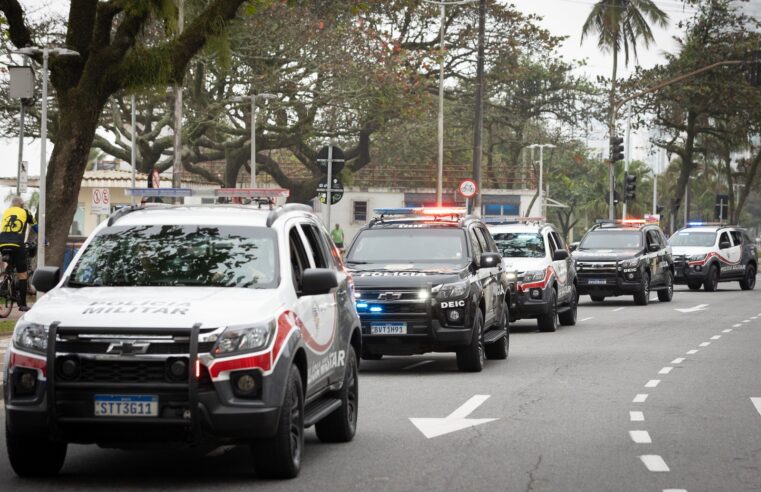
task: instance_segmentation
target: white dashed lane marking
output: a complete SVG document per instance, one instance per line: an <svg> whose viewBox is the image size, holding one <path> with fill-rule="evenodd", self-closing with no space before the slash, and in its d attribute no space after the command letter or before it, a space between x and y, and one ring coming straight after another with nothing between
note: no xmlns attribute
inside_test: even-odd
<svg viewBox="0 0 761 492"><path fill-rule="evenodd" d="M654 472L669 472L670 470L666 463L660 455L644 455L639 457L649 471Z"/></svg>
<svg viewBox="0 0 761 492"><path fill-rule="evenodd" d="M673 367L668 366L663 368L657 373L660 374L665 375L670 373L673 369Z"/></svg>
<svg viewBox="0 0 761 492"><path fill-rule="evenodd" d="M753 398L752 396L751 401L755 407L759 414L761 414L761 398L757 397Z"/></svg>
<svg viewBox="0 0 761 492"><path fill-rule="evenodd" d="M640 444L648 444L653 443L648 431L642 430L632 430L634 431L629 431L631 438L635 443Z"/></svg>
<svg viewBox="0 0 761 492"><path fill-rule="evenodd" d="M734 330L730 328L728 329L722 330L722 333L729 333L733 331Z"/></svg>
<svg viewBox="0 0 761 492"><path fill-rule="evenodd" d="M698 345L701 347L706 347L710 345L712 343L710 342L704 342Z"/></svg>
<svg viewBox="0 0 761 492"><path fill-rule="evenodd" d="M618 307L620 308L613 309L612 312L618 312L626 308L622 307Z"/></svg>
<svg viewBox="0 0 761 492"><path fill-rule="evenodd" d="M699 352L699 350L695 349L693 349L686 352L687 355L693 355Z"/></svg>
<svg viewBox="0 0 761 492"><path fill-rule="evenodd" d="M425 360L418 362L402 368L404 370L408 370L416 368L434 362L433 360Z"/></svg>
<svg viewBox="0 0 761 492"><path fill-rule="evenodd" d="M644 417L644 413L640 411L630 411L630 421L635 422L641 422L645 420Z"/></svg>
<svg viewBox="0 0 761 492"><path fill-rule="evenodd" d="M587 321L593 319L593 317L586 317L588 318L584 318L580 320L578 321L581 322Z"/></svg>
<svg viewBox="0 0 761 492"><path fill-rule="evenodd" d="M741 323L736 323L738 324L734 324L733 327L733 328L737 328L742 326Z"/></svg>
<svg viewBox="0 0 761 492"><path fill-rule="evenodd" d="M751 321L748 319L744 320L743 319L742 323L748 323Z"/></svg>
<svg viewBox="0 0 761 492"><path fill-rule="evenodd" d="M648 394L638 394L634 397L633 402L634 403L643 403L647 400L648 396Z"/></svg>
<svg viewBox="0 0 761 492"><path fill-rule="evenodd" d="M721 335L716 335L709 338L712 340L717 340L721 338Z"/></svg>
<svg viewBox="0 0 761 492"><path fill-rule="evenodd" d="M680 364L685 361L685 358L677 358L672 361L671 360L671 364L676 364L674 365Z"/></svg>
<svg viewBox="0 0 761 492"><path fill-rule="evenodd" d="M663 492L687 492L687 490L685 489L664 489Z"/></svg>
<svg viewBox="0 0 761 492"><path fill-rule="evenodd" d="M645 385L645 387L650 388L654 388L658 386L660 384L661 380L649 380Z"/></svg>

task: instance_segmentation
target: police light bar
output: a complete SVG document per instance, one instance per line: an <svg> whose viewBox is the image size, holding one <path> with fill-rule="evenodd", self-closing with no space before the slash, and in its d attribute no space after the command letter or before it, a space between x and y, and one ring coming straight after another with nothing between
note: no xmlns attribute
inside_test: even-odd
<svg viewBox="0 0 761 492"><path fill-rule="evenodd" d="M155 197L187 197L193 195L193 190L189 188L126 188L124 193L128 196Z"/></svg>
<svg viewBox="0 0 761 492"><path fill-rule="evenodd" d="M280 188L220 188L215 190L215 196L226 197L264 198L268 198L289 197L290 193L288 189Z"/></svg>
<svg viewBox="0 0 761 492"><path fill-rule="evenodd" d="M711 222L695 221L691 221L687 223L688 227L709 226L723 226L727 225L726 223L722 222Z"/></svg>
<svg viewBox="0 0 761 492"><path fill-rule="evenodd" d="M422 208L420 213L421 215L441 217L444 216L462 216L467 214L467 210L465 208L457 207L431 207L429 208Z"/></svg>
<svg viewBox="0 0 761 492"><path fill-rule="evenodd" d="M435 217L464 216L467 212L465 208L449 207L399 207L397 208L378 208L374 209L374 212L382 216L424 216Z"/></svg>

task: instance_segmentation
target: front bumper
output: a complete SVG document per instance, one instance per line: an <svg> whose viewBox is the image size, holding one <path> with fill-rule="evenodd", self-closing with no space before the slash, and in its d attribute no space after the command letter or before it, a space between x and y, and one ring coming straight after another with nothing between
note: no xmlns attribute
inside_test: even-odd
<svg viewBox="0 0 761 492"><path fill-rule="evenodd" d="M515 320L526 318L534 318L546 314L550 311L549 296L550 285L543 288L532 288L525 291L521 289L517 289L512 295L513 300L513 304L511 312L511 319Z"/></svg>
<svg viewBox="0 0 761 492"><path fill-rule="evenodd" d="M578 272L577 276L578 285L577 288L579 295L597 295L611 297L622 295L630 295L640 291L642 284L641 275L637 270L632 279L623 278L624 273L617 273L614 275L589 275Z"/></svg>
<svg viewBox="0 0 761 492"><path fill-rule="evenodd" d="M186 379L167 382L148 375L150 366L140 366L132 359L121 373L119 381L102 381L96 376L65 381L58 369L61 359L55 351L58 326L50 328L47 361L38 378L34 394L26 396L15 395L11 371L24 369L24 364L17 364L6 373L5 404L7 428L13 435L44 437L71 443L95 443L108 447L145 447L192 446L210 443L240 443L273 436L277 430L289 368L289 364L279 364L265 377L260 371L247 369L255 376L259 389L251 398L236 397L230 380L211 381L205 365L200 365L200 378L189 369ZM149 395L158 397L158 417L107 417L95 415L95 395ZM198 357L197 329L189 330L191 351L187 356L189 368L193 368ZM92 374L105 373L105 366L94 366ZM147 364L160 364L163 359L154 357Z"/></svg>
<svg viewBox="0 0 761 492"><path fill-rule="evenodd" d="M708 272L710 271L710 264L698 265L690 265L686 262L674 262L674 283L679 284L698 283L702 283L706 280Z"/></svg>

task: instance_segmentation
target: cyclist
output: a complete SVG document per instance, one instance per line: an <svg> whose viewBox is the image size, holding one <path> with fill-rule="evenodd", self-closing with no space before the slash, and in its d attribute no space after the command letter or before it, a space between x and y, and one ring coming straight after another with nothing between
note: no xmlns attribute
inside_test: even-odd
<svg viewBox="0 0 761 492"><path fill-rule="evenodd" d="M17 285L19 296L17 300L20 311L27 311L31 308L27 307L26 298L28 289L27 254L25 243L25 239L28 225L37 233L38 228L34 216L25 207L24 201L19 195L12 198L10 207L4 211L0 225L0 250L10 256L10 261L14 266L17 272Z"/></svg>

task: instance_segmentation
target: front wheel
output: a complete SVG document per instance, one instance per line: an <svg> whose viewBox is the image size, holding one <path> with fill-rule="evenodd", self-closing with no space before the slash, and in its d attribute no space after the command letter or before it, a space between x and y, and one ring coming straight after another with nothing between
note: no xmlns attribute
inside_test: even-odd
<svg viewBox="0 0 761 492"><path fill-rule="evenodd" d="M648 272L643 272L642 279L640 289L634 296L634 302L636 305L640 305L644 306L649 304L650 290L650 276Z"/></svg>
<svg viewBox="0 0 761 492"><path fill-rule="evenodd" d="M756 280L756 268L752 265L748 265L744 278L740 281L740 285L742 290L753 290L755 286Z"/></svg>
<svg viewBox="0 0 761 492"><path fill-rule="evenodd" d="M456 352L458 370L465 372L482 372L485 356L485 352L483 338L483 315L479 309L477 309L475 315L473 326L473 330L471 343L467 347Z"/></svg>
<svg viewBox="0 0 761 492"><path fill-rule="evenodd" d="M14 300L14 292L12 278L6 273L0 273L0 318L6 318L11 314Z"/></svg>
<svg viewBox="0 0 761 492"><path fill-rule="evenodd" d="M713 292L717 290L719 281L719 268L715 265L711 265L708 275L704 283L704 287L705 291L709 292Z"/></svg>
<svg viewBox="0 0 761 492"><path fill-rule="evenodd" d="M548 313L540 315L537 318L539 331L544 332L555 332L558 327L557 298L557 295L553 287L549 292L550 297L548 301Z"/></svg>
<svg viewBox="0 0 761 492"><path fill-rule="evenodd" d="M688 284L688 288L693 291L697 291L700 290L701 286L701 283L689 282Z"/></svg>
<svg viewBox="0 0 761 492"><path fill-rule="evenodd" d="M354 349L350 347L347 352L347 359L344 383L338 395L341 402L341 406L322 420L315 424L316 436L323 442L350 442L355 435L358 415L358 368L357 359Z"/></svg>
<svg viewBox="0 0 761 492"><path fill-rule="evenodd" d="M274 437L260 440L252 444L251 448L254 459L254 467L258 476L265 478L294 478L299 474L304 440L304 398L302 380L297 366L291 366L286 394L282 407L277 430Z"/></svg>
<svg viewBox="0 0 761 492"><path fill-rule="evenodd" d="M11 466L16 474L21 477L33 478L50 477L58 474L64 463L68 444L45 439L16 436L10 433L6 426L6 443L8 455Z"/></svg>
<svg viewBox="0 0 761 492"><path fill-rule="evenodd" d="M658 298L660 302L671 302L673 295L673 276L669 270L666 274L666 284L664 289L658 291Z"/></svg>
<svg viewBox="0 0 761 492"><path fill-rule="evenodd" d="M597 295L590 295L591 300L594 302L602 302L605 300L605 296Z"/></svg>

